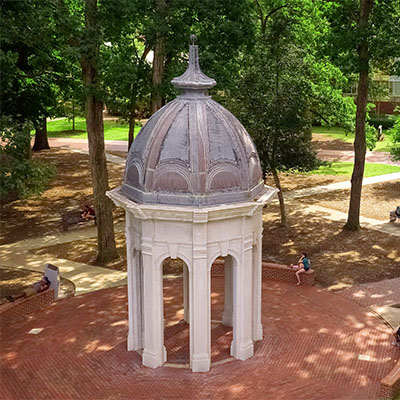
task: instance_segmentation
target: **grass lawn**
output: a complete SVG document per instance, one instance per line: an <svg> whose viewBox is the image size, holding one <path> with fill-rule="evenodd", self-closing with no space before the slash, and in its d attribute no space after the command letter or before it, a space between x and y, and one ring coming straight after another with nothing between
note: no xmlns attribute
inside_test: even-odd
<svg viewBox="0 0 400 400"><path fill-rule="evenodd" d="M320 167L320 168L307 173L307 174L311 175L330 175L351 176L353 169L354 164L350 162L334 162L329 165ZM400 172L400 167L390 165L380 164L366 163L365 166L364 177L369 177L387 174L398 172Z"/></svg>
<svg viewBox="0 0 400 400"><path fill-rule="evenodd" d="M312 131L313 133L324 134L336 139L341 140L345 142L352 143L354 142L354 134L350 133L346 135L343 129L338 127L317 126L313 126ZM376 146L373 151L377 151L388 152L390 151L391 141L390 135L387 134L387 131L384 131L385 139L382 141L376 143Z"/></svg>
<svg viewBox="0 0 400 400"><path fill-rule="evenodd" d="M86 122L84 118L75 118L75 127L76 131L72 131L72 121L67 119L58 120L56 121L50 121L47 123L48 137L68 138L79 139L87 139ZM104 120L104 132L105 140L128 140L128 134L129 128L128 123L123 123L112 120ZM142 126L136 123L135 130L135 137Z"/></svg>

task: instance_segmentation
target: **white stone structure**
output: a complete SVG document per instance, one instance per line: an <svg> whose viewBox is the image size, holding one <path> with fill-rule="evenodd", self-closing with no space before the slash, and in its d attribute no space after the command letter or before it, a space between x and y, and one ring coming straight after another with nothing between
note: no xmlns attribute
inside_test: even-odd
<svg viewBox="0 0 400 400"><path fill-rule="evenodd" d="M258 156L250 137L236 118L207 95L205 91L215 85L215 81L204 75L199 68L196 45L191 44L188 71L171 82L184 92L152 116L132 145L127 161L123 186L108 193L115 203L126 210L126 238L127 242L129 325L128 350L143 350L142 361L145 366L156 368L163 365L167 358L164 341L163 290L163 261L168 257L182 259L185 263L183 280L184 318L189 323L190 345L190 366L193 372L209 371L211 362L211 267L217 256L225 257L225 284L223 324L233 326L232 357L244 361L253 355L253 343L262 339L261 310L261 278L262 208L277 190L264 186Z"/></svg>

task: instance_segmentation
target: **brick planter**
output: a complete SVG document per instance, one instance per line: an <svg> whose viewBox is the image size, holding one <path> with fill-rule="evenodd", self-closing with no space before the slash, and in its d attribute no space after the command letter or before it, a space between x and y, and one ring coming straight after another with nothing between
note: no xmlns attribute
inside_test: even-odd
<svg viewBox="0 0 400 400"><path fill-rule="evenodd" d="M32 296L15 301L15 302L4 304L0 307L0 328L2 328L25 318L27 315L42 309L49 305L53 302L55 298L53 289L50 289Z"/></svg>
<svg viewBox="0 0 400 400"><path fill-rule="evenodd" d="M263 262L262 265L262 273L263 279L276 280L293 284L298 282L295 276L295 270L289 268L285 265ZM211 271L211 276L224 276L224 260L216 260L213 264ZM302 284L309 285L314 285L315 277L315 272L312 268L308 272L301 274L301 280Z"/></svg>
<svg viewBox="0 0 400 400"><path fill-rule="evenodd" d="M289 283L293 284L297 282L295 275L295 270L291 269L286 265L276 264L264 262L262 264L263 269L262 270L263 279L275 280ZM312 268L310 270L300 275L301 280L302 284L309 285L314 285L315 277L315 272Z"/></svg>
<svg viewBox="0 0 400 400"><path fill-rule="evenodd" d="M400 392L400 359L392 370L381 382L380 399L384 400L389 399L394 399Z"/></svg>

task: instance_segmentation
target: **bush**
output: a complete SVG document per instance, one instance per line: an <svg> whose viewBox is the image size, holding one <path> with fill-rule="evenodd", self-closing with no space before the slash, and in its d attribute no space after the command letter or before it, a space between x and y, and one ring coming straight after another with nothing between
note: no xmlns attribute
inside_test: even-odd
<svg viewBox="0 0 400 400"><path fill-rule="evenodd" d="M30 131L31 127L27 124L20 123L13 121L8 117L3 117L0 122L1 134L0 159L0 201L5 202L29 197L42 194L55 175L55 168L38 161L30 159Z"/></svg>
<svg viewBox="0 0 400 400"><path fill-rule="evenodd" d="M392 120L394 120L394 125L392 129L387 133L391 135L391 137L393 144L390 151L391 153L392 159L396 161L400 161L400 116L397 116L397 118Z"/></svg>
<svg viewBox="0 0 400 400"><path fill-rule="evenodd" d="M394 120L391 118L386 117L382 117L372 116L371 118L370 116L368 123L376 128L378 128L381 124L383 129L389 129L393 128L394 124Z"/></svg>

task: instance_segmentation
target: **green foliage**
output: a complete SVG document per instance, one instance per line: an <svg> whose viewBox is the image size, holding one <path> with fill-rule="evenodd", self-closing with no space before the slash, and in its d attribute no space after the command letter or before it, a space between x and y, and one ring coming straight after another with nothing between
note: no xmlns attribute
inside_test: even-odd
<svg viewBox="0 0 400 400"><path fill-rule="evenodd" d="M261 39L252 56L243 75L239 88L231 102L232 109L247 129L253 138L259 154L264 174L271 170L284 171L294 169L305 171L315 168L318 164L315 153L310 145L311 138L308 132L309 120L307 114L310 104L312 92L311 84L307 77L307 65L304 61L304 52L289 39L291 27L286 18L276 18L270 30L271 37L267 39Z"/></svg>
<svg viewBox="0 0 400 400"><path fill-rule="evenodd" d="M19 198L26 198L35 195L41 194L55 175L55 171L54 167L32 159L29 157L30 149L30 132L31 126L26 123L22 123L14 122L10 117L2 117L0 124L1 135L0 158L0 201L7 201Z"/></svg>
<svg viewBox="0 0 400 400"><path fill-rule="evenodd" d="M318 169L308 172L308 174L323 175L330 175L345 176L350 177L354 168L354 164L349 162L335 162L331 163L328 163L328 165L322 166ZM365 166L364 176L367 177L377 176L391 173L400 172L400 167L390 165L380 164L366 163Z"/></svg>
<svg viewBox="0 0 400 400"><path fill-rule="evenodd" d="M398 115L394 118L394 124L393 128L389 131L387 132L392 135L391 136L393 144L390 150L393 160L400 161L400 115Z"/></svg>
<svg viewBox="0 0 400 400"><path fill-rule="evenodd" d="M370 116L368 123L376 128L377 128L381 125L384 130L393 128L395 122L393 119L386 117Z"/></svg>
<svg viewBox="0 0 400 400"><path fill-rule="evenodd" d="M75 125L76 131L71 131L72 127L72 121L65 119L47 122L48 133L48 137L68 138L83 139L87 139L86 124L86 120L83 118L76 118L76 121ZM123 123L119 121L105 120L104 123L104 136L105 140L119 140L128 141L128 136L129 126L127 123ZM141 125L137 123L135 126L135 137L141 128Z"/></svg>

